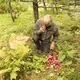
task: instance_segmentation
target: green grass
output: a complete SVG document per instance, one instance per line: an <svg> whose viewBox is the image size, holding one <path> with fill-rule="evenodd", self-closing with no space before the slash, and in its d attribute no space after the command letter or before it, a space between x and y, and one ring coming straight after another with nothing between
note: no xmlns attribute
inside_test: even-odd
<svg viewBox="0 0 80 80"><path fill-rule="evenodd" d="M25 35L30 35L31 36L32 35L32 31L34 26L34 22L33 11L31 7L29 7L25 12L20 12L18 17L17 15L17 20L16 18L14 23L12 20L10 14L0 14L0 39L1 41L5 41L6 39L10 39L9 38L11 34L11 33L15 33L18 34L23 33ZM39 18L45 15L46 14L50 14L52 17L54 22L58 25L59 25L59 29L61 36L63 35L62 32L66 32L65 33L69 30L72 29L70 28L76 26L80 27L80 22L79 24L80 19L79 18L75 19L73 19L69 16L68 15L63 13L58 15L51 13L53 12L49 9L46 13L44 10L45 9L39 9ZM64 36L63 41L65 37L65 36L64 34L63 38Z"/></svg>
<svg viewBox="0 0 80 80"><path fill-rule="evenodd" d="M11 33L18 33L16 34L21 33L28 35L26 34L31 35L31 33L33 26L34 20L33 22L33 17L32 10L31 10L27 12L20 13L19 18L18 16L16 20L15 18L15 22L12 21L10 14L0 14L0 37L1 39L4 35L5 39L6 39L5 35L9 36Z"/></svg>
<svg viewBox="0 0 80 80"><path fill-rule="evenodd" d="M45 13L44 9L39 9L39 17L41 17L45 15L46 14L50 14L57 25L59 25L59 32L60 34L58 42L58 46L60 46L60 49L57 49L60 51L58 51L60 55L61 50L62 51L64 51L64 55L66 54L65 52L68 46L69 47L73 48L71 49L73 50L77 50L77 53L80 53L79 51L80 51L79 43L80 36L79 29L78 32L79 34L77 34L73 35L75 34L71 31L72 32L68 31L72 28L71 27L77 26L80 27L80 18L74 19L73 17L73 19L69 16L67 14L63 14L63 13L58 15L54 14L53 14L51 10L49 10L46 12ZM33 12L32 8L28 8L25 12L20 12L19 16L15 19L15 22L12 21L10 14L0 14L0 44L2 41L4 47L7 43L8 44L9 43L5 41L7 40L8 41L10 37L11 34L13 33L17 34L24 33L22 34L31 36L32 35L32 31L34 26L34 21ZM43 75L39 74L41 75L38 76L43 78ZM49 76L45 76L45 80L47 77ZM64 49L61 49L61 45L63 48ZM70 60L66 60L66 62L68 61ZM47 79L50 80L50 79L51 78ZM76 38L78 37L79 37L79 38ZM67 42L67 46L66 45ZM78 51L77 49L78 47ZM45 74L47 74L46 72Z"/></svg>

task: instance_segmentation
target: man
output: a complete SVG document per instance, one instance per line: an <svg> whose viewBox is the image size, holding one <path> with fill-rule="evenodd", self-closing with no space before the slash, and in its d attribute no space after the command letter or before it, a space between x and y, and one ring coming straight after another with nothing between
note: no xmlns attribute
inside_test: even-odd
<svg viewBox="0 0 80 80"><path fill-rule="evenodd" d="M32 38L37 47L37 49L43 51L43 52L47 52L48 54L49 50L53 50L55 48L55 44L58 38L58 36L59 34L57 25L53 22L51 16L50 15L46 15L42 18L41 18L38 20L37 21L35 25L33 34L33 38ZM51 38L53 35L53 40L51 43Z"/></svg>

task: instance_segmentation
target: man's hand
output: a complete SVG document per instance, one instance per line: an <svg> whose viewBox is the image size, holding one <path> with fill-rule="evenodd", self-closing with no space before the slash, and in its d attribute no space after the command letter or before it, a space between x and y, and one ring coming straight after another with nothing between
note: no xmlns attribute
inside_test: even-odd
<svg viewBox="0 0 80 80"><path fill-rule="evenodd" d="M50 46L50 50L53 50L55 47L55 42L52 42Z"/></svg>
<svg viewBox="0 0 80 80"><path fill-rule="evenodd" d="M42 26L39 31L41 32L45 32L45 28L46 30L45 26Z"/></svg>

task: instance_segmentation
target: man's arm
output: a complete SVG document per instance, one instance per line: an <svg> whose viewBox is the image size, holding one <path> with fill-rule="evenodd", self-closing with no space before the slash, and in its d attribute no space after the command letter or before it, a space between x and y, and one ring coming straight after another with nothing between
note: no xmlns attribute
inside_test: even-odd
<svg viewBox="0 0 80 80"><path fill-rule="evenodd" d="M58 39L59 33L58 28L55 24L54 29L53 40L53 42L51 44L50 49L54 49L55 48L55 44Z"/></svg>
<svg viewBox="0 0 80 80"><path fill-rule="evenodd" d="M54 31L53 38L53 40L55 43L58 39L59 34L58 27L56 27Z"/></svg>
<svg viewBox="0 0 80 80"><path fill-rule="evenodd" d="M41 33L39 29L40 29L41 25L39 21L37 21L34 27L34 32L32 33L39 36Z"/></svg>
<svg viewBox="0 0 80 80"><path fill-rule="evenodd" d="M41 33L45 31L45 26L40 23L40 21L37 21L35 25L33 35L33 39L37 40L39 37Z"/></svg>

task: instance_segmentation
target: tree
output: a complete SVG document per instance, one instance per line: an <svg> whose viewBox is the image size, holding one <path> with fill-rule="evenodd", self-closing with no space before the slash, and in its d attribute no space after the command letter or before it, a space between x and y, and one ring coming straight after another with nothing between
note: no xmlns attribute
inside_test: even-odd
<svg viewBox="0 0 80 80"><path fill-rule="evenodd" d="M44 9L46 11L47 11L46 4L45 0L41 0L43 1Z"/></svg>
<svg viewBox="0 0 80 80"><path fill-rule="evenodd" d="M33 2L33 8L35 21L36 22L39 17L38 8L38 2L39 1L35 0Z"/></svg>
<svg viewBox="0 0 80 80"><path fill-rule="evenodd" d="M13 15L12 16L12 11L11 0L9 0L9 4L10 10L11 17L13 22L15 21Z"/></svg>

